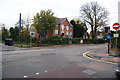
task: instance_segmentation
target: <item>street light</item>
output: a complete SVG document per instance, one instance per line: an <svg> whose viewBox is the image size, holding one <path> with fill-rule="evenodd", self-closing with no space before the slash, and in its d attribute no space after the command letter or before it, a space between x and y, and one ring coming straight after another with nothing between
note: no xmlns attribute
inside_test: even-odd
<svg viewBox="0 0 120 80"><path fill-rule="evenodd" d="M19 44L20 42L20 38L21 26L21 14L20 12L19 23Z"/></svg>

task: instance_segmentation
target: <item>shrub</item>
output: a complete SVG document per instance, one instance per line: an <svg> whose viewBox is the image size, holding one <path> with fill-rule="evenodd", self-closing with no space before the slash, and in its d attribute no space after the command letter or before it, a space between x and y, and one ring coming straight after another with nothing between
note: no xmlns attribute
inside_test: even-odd
<svg viewBox="0 0 120 80"><path fill-rule="evenodd" d="M90 43L94 44L98 44L105 43L105 40L103 39L84 39L84 43L89 44Z"/></svg>
<svg viewBox="0 0 120 80"><path fill-rule="evenodd" d="M82 38L73 38L72 41L73 44L79 44L81 39Z"/></svg>
<svg viewBox="0 0 120 80"><path fill-rule="evenodd" d="M89 44L89 43L93 43L93 40L91 39L84 39L84 43Z"/></svg>
<svg viewBox="0 0 120 80"><path fill-rule="evenodd" d="M111 38L112 46L114 46L116 45L116 39L114 37L112 40ZM120 48L120 38L118 38L117 41L117 47Z"/></svg>
<svg viewBox="0 0 120 80"><path fill-rule="evenodd" d="M22 44L14 44L14 46L18 47L22 47L27 48L32 47L32 45L28 45Z"/></svg>
<svg viewBox="0 0 120 80"><path fill-rule="evenodd" d="M42 42L44 44L57 45L61 43L61 38L58 36L53 36L49 37L47 39L43 39Z"/></svg>
<svg viewBox="0 0 120 80"><path fill-rule="evenodd" d="M42 44L55 45L60 45L58 44L63 45L69 44L69 42L70 38L66 37L62 38L59 36L52 36L50 37L46 38L48 39L43 39L42 42Z"/></svg>
<svg viewBox="0 0 120 80"><path fill-rule="evenodd" d="M70 39L66 37L61 39L62 41L60 44L66 45L64 44L69 44L69 41Z"/></svg>
<svg viewBox="0 0 120 80"><path fill-rule="evenodd" d="M105 43L105 39L98 39L98 44Z"/></svg>
<svg viewBox="0 0 120 80"><path fill-rule="evenodd" d="M30 38L32 39L32 43L36 43L37 40L38 42L38 38Z"/></svg>

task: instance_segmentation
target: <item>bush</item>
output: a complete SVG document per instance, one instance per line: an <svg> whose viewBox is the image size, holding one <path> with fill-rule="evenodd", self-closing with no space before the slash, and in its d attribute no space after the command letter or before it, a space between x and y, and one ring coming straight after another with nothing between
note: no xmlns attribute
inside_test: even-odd
<svg viewBox="0 0 120 80"><path fill-rule="evenodd" d="M62 38L61 40L63 41L59 44L66 45L64 44L69 44L69 41L70 39L66 37L67 38Z"/></svg>
<svg viewBox="0 0 120 80"><path fill-rule="evenodd" d="M32 38L32 43L36 43L37 40L38 42L38 38Z"/></svg>
<svg viewBox="0 0 120 80"><path fill-rule="evenodd" d="M85 38L84 43L89 44L90 43L94 44L98 44L105 43L105 40L103 39L86 39Z"/></svg>
<svg viewBox="0 0 120 80"><path fill-rule="evenodd" d="M114 37L112 40L111 38L112 46L114 46L116 45L116 39ZM120 48L120 38L118 38L117 41L117 48Z"/></svg>
<svg viewBox="0 0 120 80"><path fill-rule="evenodd" d="M83 38L73 38L72 41L73 44L79 44L81 39Z"/></svg>
<svg viewBox="0 0 120 80"><path fill-rule="evenodd" d="M42 44L55 45L60 45L58 44L63 45L69 44L69 41L70 39L66 37L64 38L59 37L61 36L53 36L49 37L47 39L43 39L42 42Z"/></svg>
<svg viewBox="0 0 120 80"><path fill-rule="evenodd" d="M98 39L98 44L105 43L105 39Z"/></svg>
<svg viewBox="0 0 120 80"><path fill-rule="evenodd" d="M32 45L28 45L22 44L14 44L14 46L18 47L22 47L27 48L32 47Z"/></svg>
<svg viewBox="0 0 120 80"><path fill-rule="evenodd" d="M50 37L46 38L48 39L43 39L42 42L43 44L56 45L60 44L61 42L61 38L58 36L52 36Z"/></svg>
<svg viewBox="0 0 120 80"><path fill-rule="evenodd" d="M86 44L93 43L93 39L84 39L84 43Z"/></svg>

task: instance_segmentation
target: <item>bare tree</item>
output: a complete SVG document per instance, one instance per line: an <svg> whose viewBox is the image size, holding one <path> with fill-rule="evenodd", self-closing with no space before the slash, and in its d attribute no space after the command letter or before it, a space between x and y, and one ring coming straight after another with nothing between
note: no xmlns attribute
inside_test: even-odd
<svg viewBox="0 0 120 80"><path fill-rule="evenodd" d="M102 27L107 25L108 20L108 16L109 14L107 10L99 5L97 2L89 2L91 3L87 3L83 5L80 9L81 16L84 21L88 23L91 27L92 34L92 38L96 38L97 27Z"/></svg>

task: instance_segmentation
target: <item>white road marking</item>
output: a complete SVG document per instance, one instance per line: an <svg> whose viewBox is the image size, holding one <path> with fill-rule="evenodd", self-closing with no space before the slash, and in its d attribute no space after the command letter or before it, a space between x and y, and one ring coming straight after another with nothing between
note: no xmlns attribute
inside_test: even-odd
<svg viewBox="0 0 120 80"><path fill-rule="evenodd" d="M41 59L29 59L27 60L33 62L37 61L41 61Z"/></svg>
<svg viewBox="0 0 120 80"><path fill-rule="evenodd" d="M39 73L36 73L36 75L39 75Z"/></svg>
<svg viewBox="0 0 120 80"><path fill-rule="evenodd" d="M45 70L46 73L49 71Z"/></svg>
<svg viewBox="0 0 120 80"><path fill-rule="evenodd" d="M26 74L24 77L25 78L27 78Z"/></svg>
<svg viewBox="0 0 120 80"><path fill-rule="evenodd" d="M64 68L64 66L61 67Z"/></svg>
<svg viewBox="0 0 120 80"><path fill-rule="evenodd" d="M48 49L40 49L28 50L19 50L8 52L3 53L3 54L7 54L5 55L13 53L14 54L22 54L23 52L26 53L34 51L38 52L36 51L49 51L47 50L52 51L56 49L50 49L46 48Z"/></svg>
<svg viewBox="0 0 120 80"><path fill-rule="evenodd" d="M96 73L95 71L90 70L86 70L84 71L82 72L84 73L88 73L86 74L92 75Z"/></svg>

